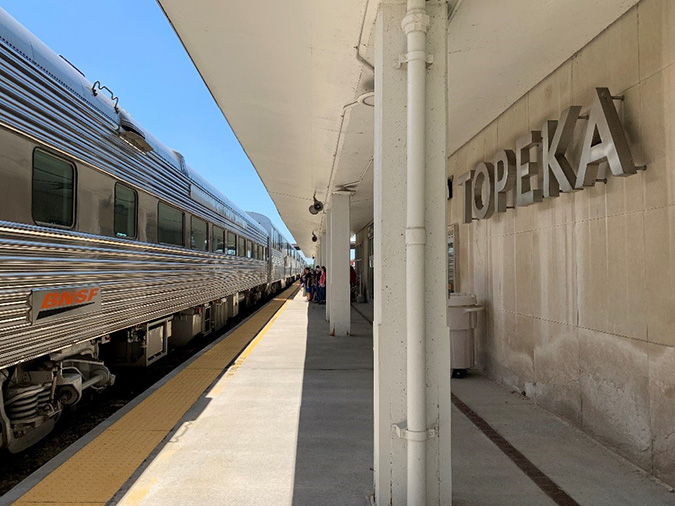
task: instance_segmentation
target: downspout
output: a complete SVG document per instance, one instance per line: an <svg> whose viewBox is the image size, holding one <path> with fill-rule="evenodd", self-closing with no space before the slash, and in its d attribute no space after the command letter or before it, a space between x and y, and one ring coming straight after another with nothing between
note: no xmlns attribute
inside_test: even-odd
<svg viewBox="0 0 675 506"><path fill-rule="evenodd" d="M426 12L425 0L408 0L406 14L401 25L407 37L407 149L407 205L406 228L406 273L407 367L407 506L426 506L426 456L427 450L426 386L425 277L425 199L426 87L426 35L429 25L429 18Z"/></svg>

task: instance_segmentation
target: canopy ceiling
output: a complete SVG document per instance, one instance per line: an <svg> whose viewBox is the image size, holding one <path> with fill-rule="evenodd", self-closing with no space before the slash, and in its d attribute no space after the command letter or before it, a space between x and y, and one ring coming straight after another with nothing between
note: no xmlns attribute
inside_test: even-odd
<svg viewBox="0 0 675 506"><path fill-rule="evenodd" d="M389 0L258 0L254 2L224 2L220 0L157 0L164 11L269 192L282 217L305 254L312 257L315 246L310 235L321 230L324 214L312 215L307 211L314 194L324 202L334 190L348 184L353 191L351 228L355 232L372 221L372 197L373 109L365 104L351 105L362 95L373 90L373 72L356 57L356 47L365 58L372 61L372 30L379 5ZM449 104L448 153L454 152L513 103L631 7L638 0L453 0L449 28L448 80Z"/></svg>

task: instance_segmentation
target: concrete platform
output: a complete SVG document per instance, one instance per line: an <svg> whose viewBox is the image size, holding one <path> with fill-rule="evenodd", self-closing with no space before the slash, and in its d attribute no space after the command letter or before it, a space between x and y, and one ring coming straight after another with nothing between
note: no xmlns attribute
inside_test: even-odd
<svg viewBox="0 0 675 506"><path fill-rule="evenodd" d="M453 506L508 506L574 504L593 506L640 505L675 505L675 495L672 490L586 435L578 429L535 405L526 398L487 378L475 370L467 378L452 381L452 392L512 445L542 473L561 489L571 502L555 502L531 479L471 421L457 408L453 407L452 427L453 502ZM352 305L360 315L372 321L374 305L361 303Z"/></svg>
<svg viewBox="0 0 675 506"><path fill-rule="evenodd" d="M220 379L205 398L188 413L180 428L148 465L118 497L121 505L258 505L263 506L304 505L366 505L372 489L373 421L372 409L373 389L371 325L353 312L352 336L345 338L329 337L325 320L325 306L305 302L300 293L286 308L257 346L235 372Z"/></svg>
<svg viewBox="0 0 675 506"><path fill-rule="evenodd" d="M299 293L282 311L264 335L192 407L169 438L161 444L109 504L136 505L259 505L264 506L367 505L372 491L373 436L372 343L372 307L357 305L352 314L352 336L344 338L329 337L324 306L307 303ZM520 453L540 474L559 487L570 502L557 502L503 451L460 410L453 408L453 504L457 506L558 505L675 505L675 495L670 490L580 432L527 400L475 372L467 378L453 381L453 393Z"/></svg>
<svg viewBox="0 0 675 506"><path fill-rule="evenodd" d="M477 373L466 378L453 381L452 392L467 404L492 427L574 500L581 505L598 506L675 505L675 495L670 488L653 479L643 471L592 439L576 428L539 407L521 395L508 389ZM522 481L525 475L500 451L490 442L491 448L485 445L486 438L459 410L453 409L453 502L454 506L488 504L493 505L556 504L529 483Z"/></svg>

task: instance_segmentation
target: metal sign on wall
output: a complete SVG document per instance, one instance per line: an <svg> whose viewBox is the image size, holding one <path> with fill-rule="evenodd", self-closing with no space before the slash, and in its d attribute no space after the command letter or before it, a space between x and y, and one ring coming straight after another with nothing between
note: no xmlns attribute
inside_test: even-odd
<svg viewBox="0 0 675 506"><path fill-rule="evenodd" d="M541 129L532 131L517 140L515 150L507 149L499 150L490 162L479 162L476 167L457 178L457 184L464 186L463 223L470 223L474 219L488 219L495 213L504 213L507 209L507 197L510 191L514 195L513 202L516 207L528 206L541 201L545 198L558 197L560 193L577 191L606 179L607 169L615 176L629 176L646 167L635 165L624 130L613 102L622 97L613 97L607 88L597 88L589 116L581 116L581 106L573 106L565 110L558 121L546 120ZM569 159L576 126L580 120L587 121L579 162L575 167Z"/></svg>

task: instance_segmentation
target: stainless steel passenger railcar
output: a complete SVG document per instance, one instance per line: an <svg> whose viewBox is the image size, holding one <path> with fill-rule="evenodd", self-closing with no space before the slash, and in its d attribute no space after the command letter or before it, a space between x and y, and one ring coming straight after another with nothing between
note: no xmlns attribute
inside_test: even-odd
<svg viewBox="0 0 675 506"><path fill-rule="evenodd" d="M115 380L102 358L124 365L148 365L165 355L171 345L181 345L199 333L209 333L237 313L240 300L255 300L268 291L285 286L298 276L303 265L295 251L284 250L266 229L199 177L178 153L167 148L136 123L107 88L97 82L93 84L0 9L0 273L0 446L15 452L29 446L49 432L65 406L77 403L86 389L101 390Z"/></svg>
<svg viewBox="0 0 675 506"><path fill-rule="evenodd" d="M288 242L278 229L274 226L269 218L262 214L254 212L247 213L262 226L268 234L269 240L271 279L278 280L280 290L285 287L285 282L280 280L286 280L291 279L305 267L304 262L298 252L292 244Z"/></svg>

